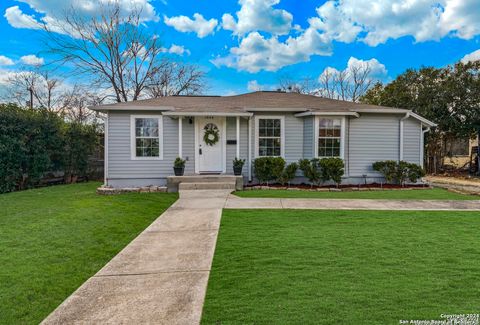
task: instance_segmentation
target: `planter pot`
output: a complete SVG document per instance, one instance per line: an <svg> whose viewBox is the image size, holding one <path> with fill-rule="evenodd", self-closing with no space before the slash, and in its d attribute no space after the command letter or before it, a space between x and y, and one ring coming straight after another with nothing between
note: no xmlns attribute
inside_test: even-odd
<svg viewBox="0 0 480 325"><path fill-rule="evenodd" d="M243 165L242 167L235 166L233 167L234 175L237 176L241 176L242 174Z"/></svg>
<svg viewBox="0 0 480 325"><path fill-rule="evenodd" d="M183 176L184 174L184 167L173 167L175 176Z"/></svg>

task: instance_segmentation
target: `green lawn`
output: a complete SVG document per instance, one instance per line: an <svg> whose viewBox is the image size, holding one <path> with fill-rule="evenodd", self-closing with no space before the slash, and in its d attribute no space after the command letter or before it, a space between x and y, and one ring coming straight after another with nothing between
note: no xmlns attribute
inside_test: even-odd
<svg viewBox="0 0 480 325"><path fill-rule="evenodd" d="M480 200L480 196L455 193L439 188L433 188L435 189L415 190L396 190L374 191L331 192L321 192L302 190L248 190L235 192L234 194L240 197L276 198L303 198L336 199L387 199L410 200Z"/></svg>
<svg viewBox="0 0 480 325"><path fill-rule="evenodd" d="M52 311L68 296L87 279L94 274L176 200L176 194L154 193L142 194L136 193L113 196L99 196L94 193L100 183L83 183L72 185L65 185L0 195L0 324L37 324Z"/></svg>
<svg viewBox="0 0 480 325"><path fill-rule="evenodd" d="M419 212L268 210L224 210L203 312L202 324L398 324L400 319L439 319L441 314L478 313L480 304L480 249L479 241L480 215L476 212Z"/></svg>

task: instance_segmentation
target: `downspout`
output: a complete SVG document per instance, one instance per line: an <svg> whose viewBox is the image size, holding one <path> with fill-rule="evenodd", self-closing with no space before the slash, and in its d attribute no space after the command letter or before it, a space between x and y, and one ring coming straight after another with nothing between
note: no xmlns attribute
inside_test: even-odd
<svg viewBox="0 0 480 325"><path fill-rule="evenodd" d="M404 117L400 119L400 130L399 149L399 161L401 161L403 160L404 152L404 120L408 119L410 116L410 112L407 112Z"/></svg>

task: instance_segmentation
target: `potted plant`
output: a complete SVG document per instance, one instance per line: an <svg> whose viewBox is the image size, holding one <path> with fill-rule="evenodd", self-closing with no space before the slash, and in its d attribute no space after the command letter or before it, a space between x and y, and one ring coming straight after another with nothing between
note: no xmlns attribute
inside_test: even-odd
<svg viewBox="0 0 480 325"><path fill-rule="evenodd" d="M233 167L234 175L238 176L242 175L242 171L245 161L245 159L241 159L235 158L233 161Z"/></svg>
<svg viewBox="0 0 480 325"><path fill-rule="evenodd" d="M175 176L183 176L184 174L185 162L186 161L179 157L177 157L174 162L174 168L173 166Z"/></svg>

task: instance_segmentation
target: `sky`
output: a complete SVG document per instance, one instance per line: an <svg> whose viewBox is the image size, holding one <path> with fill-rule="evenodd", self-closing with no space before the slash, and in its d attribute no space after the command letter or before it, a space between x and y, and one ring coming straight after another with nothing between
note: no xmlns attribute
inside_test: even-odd
<svg viewBox="0 0 480 325"><path fill-rule="evenodd" d="M260 89L267 90L275 89L281 76L292 78L317 78L328 68L343 70L348 66L368 63L375 78L385 82L390 81L407 69L425 66L442 67L456 62L480 59L480 0L330 0L326 1L296 0L118 0L122 8L127 11L134 6L142 7L143 22L152 33L159 35L163 47L173 55L186 62L198 65L207 73L208 94L227 95L237 94ZM39 21L49 24L66 9L81 4L77 12L87 16L98 12L99 2L112 0L2 0L0 4L0 87L7 74L29 65L51 64L52 59L44 50L44 36L38 26Z"/></svg>

